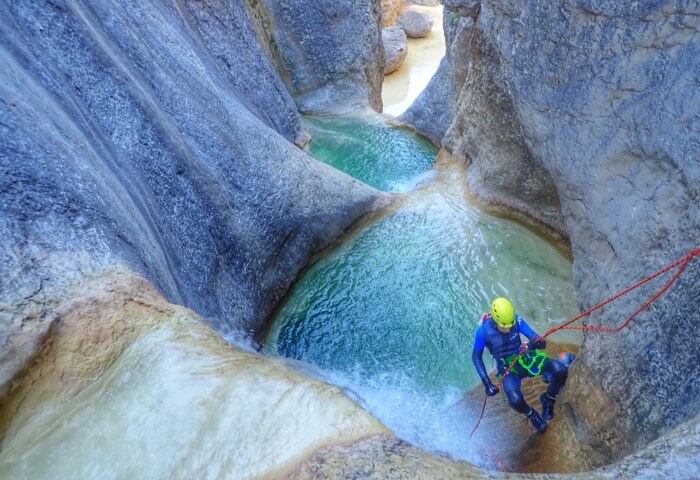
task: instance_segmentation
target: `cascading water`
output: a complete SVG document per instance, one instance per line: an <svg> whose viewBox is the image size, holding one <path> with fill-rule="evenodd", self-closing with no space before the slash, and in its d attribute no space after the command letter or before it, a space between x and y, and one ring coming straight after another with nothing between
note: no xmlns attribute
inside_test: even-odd
<svg viewBox="0 0 700 480"><path fill-rule="evenodd" d="M355 233L342 245L316 263L300 279L277 314L266 338L268 352L309 362L323 369L322 378L342 387L402 438L428 450L445 452L478 464L482 463L475 455L478 446L468 439L479 412L466 410L458 404L465 392L480 383L470 359L474 333L491 299L502 294L512 299L519 313L540 333L576 314L570 262L554 247L517 223L485 214L466 202L464 166L453 164L438 165L426 172L436 155L435 148L426 148L422 140L398 129L390 135L376 124L376 118L368 123L360 119L337 119L313 120L311 152L331 164L345 166L358 178L370 179L374 185L403 193L392 211ZM553 340L575 342L579 340L570 334Z"/></svg>

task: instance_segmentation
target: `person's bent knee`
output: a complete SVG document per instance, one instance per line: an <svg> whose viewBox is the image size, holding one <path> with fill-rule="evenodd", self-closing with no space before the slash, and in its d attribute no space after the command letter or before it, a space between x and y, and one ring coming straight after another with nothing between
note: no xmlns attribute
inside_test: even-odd
<svg viewBox="0 0 700 480"><path fill-rule="evenodd" d="M511 390L506 392L506 396L509 404L511 408L521 413L526 413L529 411L529 407L524 398L523 393L519 390Z"/></svg>
<svg viewBox="0 0 700 480"><path fill-rule="evenodd" d="M553 360L549 360L547 367L548 372L553 380L563 384L566 380L568 376L568 369L562 364L558 361Z"/></svg>

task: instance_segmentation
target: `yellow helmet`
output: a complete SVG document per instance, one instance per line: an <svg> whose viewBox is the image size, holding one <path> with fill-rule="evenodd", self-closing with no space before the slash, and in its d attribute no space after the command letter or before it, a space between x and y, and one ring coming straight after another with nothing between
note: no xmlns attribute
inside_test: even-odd
<svg viewBox="0 0 700 480"><path fill-rule="evenodd" d="M494 300L491 305L491 314L497 325L503 328L511 328L515 322L515 311L513 305L507 298L499 297Z"/></svg>

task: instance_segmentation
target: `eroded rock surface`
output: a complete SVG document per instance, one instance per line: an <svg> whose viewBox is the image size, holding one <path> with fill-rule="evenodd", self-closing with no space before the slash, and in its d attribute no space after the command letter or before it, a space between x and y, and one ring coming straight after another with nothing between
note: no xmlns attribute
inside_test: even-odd
<svg viewBox="0 0 700 480"><path fill-rule="evenodd" d="M362 107L370 107L377 111L382 110L381 88L383 77L384 54L381 41L381 6L379 0L335 1L317 0L310 4L307 0L261 0L252 3L265 8L268 21L266 30L273 54L276 59L284 81L295 100L299 111L303 113L344 113Z"/></svg>
<svg viewBox="0 0 700 480"><path fill-rule="evenodd" d="M159 478L255 478L285 470L318 449L338 443L352 443L365 437L389 433L379 422L344 395L339 388L299 375L281 360L268 358L229 344L192 311L166 302L145 280L126 270L117 269L86 280L59 302L54 313L61 319L55 324L34 363L17 380L11 394L0 397L0 477L29 479L56 478L88 478L93 476Z"/></svg>
<svg viewBox="0 0 700 480"><path fill-rule="evenodd" d="M389 74L399 70L408 53L406 35L402 28L398 27L389 27L382 30L382 39L386 56L384 70L384 74Z"/></svg>
<svg viewBox="0 0 700 480"><path fill-rule="evenodd" d="M396 25L399 17L402 14L406 7L406 0L381 0L381 5L382 23L383 27L387 27Z"/></svg>
<svg viewBox="0 0 700 480"><path fill-rule="evenodd" d="M442 141L447 150L471 163L469 185L480 200L526 214L538 223L571 240L578 297L583 311L697 248L700 219L697 211L700 183L700 166L697 153L700 142L700 54L698 4L680 1L640 2L631 5L597 1L567 1L554 10L548 1L500 1L469 2L445 0L445 6L461 16L477 15L472 38L460 46L470 52L464 86L458 91L454 119ZM617 334L587 333L581 358L565 395L566 416L550 434L560 436L563 456L583 470L612 461L647 444L665 432L697 416L700 406L700 384L687 380L700 372L698 320L700 269L695 259L669 293L640 315L629 328ZM669 273L653 285L630 294L587 321L592 326L617 327L670 278ZM442 74L456 74L446 67Z"/></svg>
<svg viewBox="0 0 700 480"><path fill-rule="evenodd" d="M186 1L181 8L155 0L144 2L12 2L2 4L0 97L2 102L0 253L0 309L0 386L5 385L31 356L52 321L45 315L66 288L94 270L125 262L153 282L171 301L190 306L222 329L256 330L314 252L326 247L378 198L378 192L311 158L293 144L302 134L296 109L259 41L246 9L238 2L207 4Z"/></svg>

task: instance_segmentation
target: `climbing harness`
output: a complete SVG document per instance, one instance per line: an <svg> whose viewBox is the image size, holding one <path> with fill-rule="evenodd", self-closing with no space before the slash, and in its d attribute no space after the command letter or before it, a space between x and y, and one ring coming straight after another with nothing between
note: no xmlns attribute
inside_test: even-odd
<svg viewBox="0 0 700 480"><path fill-rule="evenodd" d="M514 365L517 360L517 366L520 367L527 372L531 377L541 376L543 366L548 357L546 353L542 351L528 351L524 354L515 354L501 360L501 366L506 367ZM500 380L505 376L499 373L496 377ZM520 374L517 371L512 373Z"/></svg>
<svg viewBox="0 0 700 480"><path fill-rule="evenodd" d="M627 327L634 319L637 315L643 311L669 290L671 286L675 283L693 258L700 255L700 248L696 248L687 255L613 296L560 325L549 330L542 337L538 337L535 341L545 338L559 330L568 329L599 332L606 333L616 333ZM609 304L614 301L676 267L679 267L677 271L665 285L645 302L618 327L613 328L592 326L572 326L571 324L585 317ZM519 352L511 362L508 367L499 378L499 381L496 386L500 387L503 379L513 368L526 351L526 345L523 344ZM480 416L475 426L470 434L470 438L479 426L485 411L488 396L485 396L482 407Z"/></svg>

